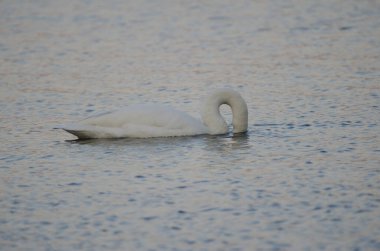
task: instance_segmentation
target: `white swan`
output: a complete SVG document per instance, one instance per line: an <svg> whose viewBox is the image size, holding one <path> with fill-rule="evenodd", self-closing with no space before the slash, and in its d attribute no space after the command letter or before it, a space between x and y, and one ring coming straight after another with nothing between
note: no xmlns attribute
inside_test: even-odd
<svg viewBox="0 0 380 251"><path fill-rule="evenodd" d="M148 104L150 105L133 105L122 110L103 114L85 119L76 123L58 127L76 136L80 139L101 138L123 138L127 137L140 138L158 137L181 136L186 136L204 134L224 134L228 132L228 126L220 113L219 108L222 104L226 104L231 107L233 118L233 133L247 132L248 116L248 111L246 103L239 93L230 89L219 89L209 96L204 102L201 114L203 122L185 113L164 105Z"/></svg>

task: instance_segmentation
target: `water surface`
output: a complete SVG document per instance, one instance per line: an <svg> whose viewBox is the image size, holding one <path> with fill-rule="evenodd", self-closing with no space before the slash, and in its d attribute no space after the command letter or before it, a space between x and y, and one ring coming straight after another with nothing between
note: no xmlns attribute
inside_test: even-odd
<svg viewBox="0 0 380 251"><path fill-rule="evenodd" d="M202 1L181 2L169 1L38 1L1 1L0 6L0 200L0 250L380 250L380 216L380 144L379 140L380 70L380 5L375 1L219 1L206 3ZM250 116L248 134L172 138L75 141L74 137L62 131L52 130L54 126L137 103L166 103L197 117L201 99L216 87L231 87L240 92L247 102ZM227 120L231 120L229 109L222 107Z"/></svg>

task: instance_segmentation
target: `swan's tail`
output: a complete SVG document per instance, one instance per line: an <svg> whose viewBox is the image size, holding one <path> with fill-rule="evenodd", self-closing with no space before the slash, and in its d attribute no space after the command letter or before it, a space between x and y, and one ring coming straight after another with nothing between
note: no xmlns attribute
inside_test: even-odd
<svg viewBox="0 0 380 251"><path fill-rule="evenodd" d="M113 130L109 132L104 127L100 128L96 126L87 125L75 124L68 124L66 125L60 125L53 128L54 129L61 129L69 133L74 135L80 139L84 139L105 138L110 138L111 135L115 136L115 131Z"/></svg>

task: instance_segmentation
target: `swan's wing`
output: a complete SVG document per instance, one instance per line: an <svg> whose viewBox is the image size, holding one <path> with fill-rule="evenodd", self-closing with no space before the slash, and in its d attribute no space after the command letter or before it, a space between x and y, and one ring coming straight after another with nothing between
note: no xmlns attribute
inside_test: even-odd
<svg viewBox="0 0 380 251"><path fill-rule="evenodd" d="M208 132L205 128L183 127L179 127L175 128L171 127L165 127L146 125L141 125L129 124L123 128L107 127L96 126L75 124L59 127L64 130L76 136L80 139L105 138L126 138L130 137L135 138L165 137L180 136L186 136L204 134Z"/></svg>
<svg viewBox="0 0 380 251"><path fill-rule="evenodd" d="M154 137L181 136L203 134L208 132L208 129L204 126L202 122L192 117L185 113L163 105L135 105L123 110L91 117L81 121L77 124L66 125L60 128L76 136L81 139L90 138L110 138L133 137L141 138Z"/></svg>
<svg viewBox="0 0 380 251"><path fill-rule="evenodd" d="M121 110L111 112L101 113L101 114L92 116L81 121L78 122L81 124L92 125L106 127L124 127L130 124L141 125L147 125L166 126L168 118L172 118L180 116L180 112L168 106L148 104L149 105L134 105Z"/></svg>

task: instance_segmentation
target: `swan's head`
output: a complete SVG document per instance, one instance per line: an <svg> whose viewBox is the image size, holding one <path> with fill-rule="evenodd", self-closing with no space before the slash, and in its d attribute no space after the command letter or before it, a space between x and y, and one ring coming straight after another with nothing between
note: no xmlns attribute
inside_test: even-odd
<svg viewBox="0 0 380 251"><path fill-rule="evenodd" d="M247 106L244 100L241 95L237 92L231 89L219 89L206 98L203 104L202 111L202 119L205 124L209 129L211 134L223 134L228 132L228 127L225 121L221 115L219 110L221 105L225 104L230 106L232 111L233 117L233 133L239 133L246 132L248 125L248 111Z"/></svg>

